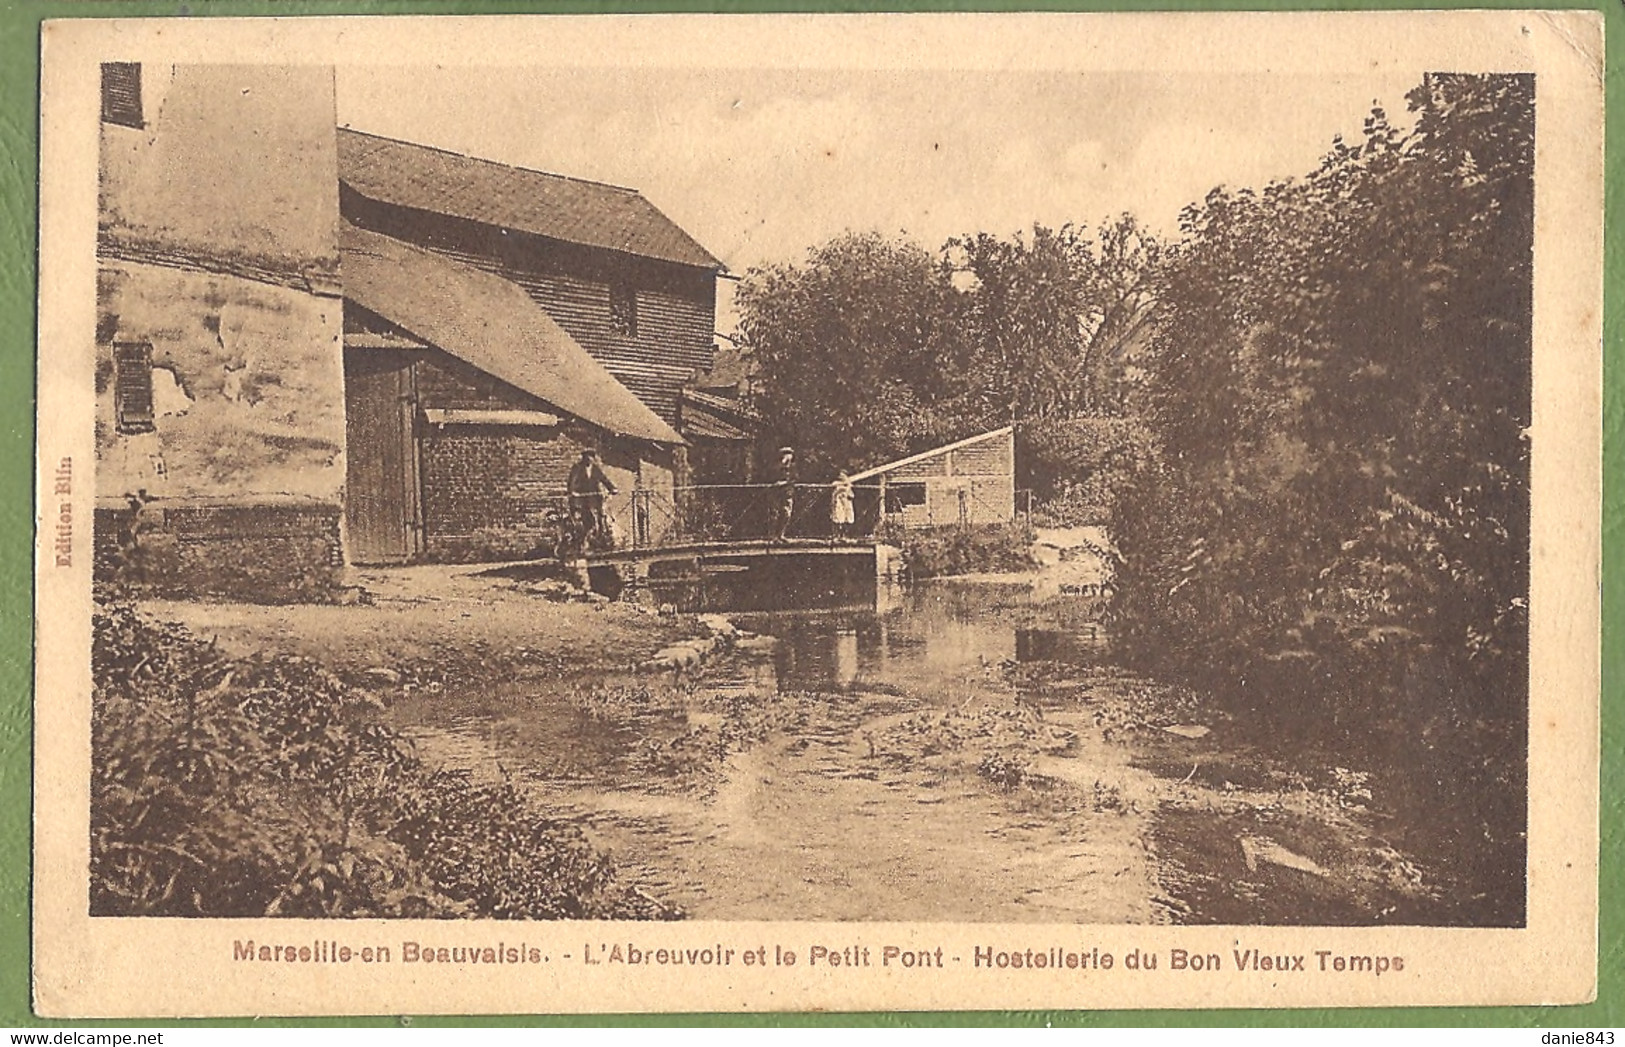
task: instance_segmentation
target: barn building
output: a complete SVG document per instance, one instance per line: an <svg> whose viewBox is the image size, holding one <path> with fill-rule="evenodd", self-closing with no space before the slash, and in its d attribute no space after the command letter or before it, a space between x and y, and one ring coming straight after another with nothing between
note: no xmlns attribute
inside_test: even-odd
<svg viewBox="0 0 1625 1047"><path fill-rule="evenodd" d="M636 191L501 164L340 128L337 137L348 415L378 437L357 440L349 456L349 520L354 558L368 562L521 556L546 542L565 474L583 447L596 446L618 491L605 508L623 538L655 542L676 524L676 488L687 484L687 447L676 429L683 386L712 365L717 260Z"/></svg>
<svg viewBox="0 0 1625 1047"><path fill-rule="evenodd" d="M970 526L1010 522L1015 516L1015 456L1013 427L1007 426L865 470L850 477L855 485L878 491L878 505L884 508L884 525L906 529L951 525Z"/></svg>
<svg viewBox="0 0 1625 1047"><path fill-rule="evenodd" d="M96 350L98 546L104 562L140 545L140 576L191 588L294 587L338 564L492 558L525 553L547 538L568 468L583 447L598 447L621 494L609 505L623 534L652 539L674 519L673 494L686 472L686 444L677 427L683 383L710 367L718 261L638 193L336 128L332 68L108 64L103 67Z"/></svg>

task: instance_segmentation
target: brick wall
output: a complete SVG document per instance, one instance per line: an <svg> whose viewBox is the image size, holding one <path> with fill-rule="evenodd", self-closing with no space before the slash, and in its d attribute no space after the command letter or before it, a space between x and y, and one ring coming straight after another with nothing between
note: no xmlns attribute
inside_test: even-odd
<svg viewBox="0 0 1625 1047"><path fill-rule="evenodd" d="M584 444L559 430L484 426L456 426L437 431L432 427L421 437L420 448L425 554L429 559L458 561L525 557L551 547L556 532L548 514L565 506L565 481Z"/></svg>
<svg viewBox="0 0 1625 1047"><path fill-rule="evenodd" d="M1013 444L1011 436L1007 435L982 441L952 452L952 471L954 475L1014 474Z"/></svg>
<svg viewBox="0 0 1625 1047"><path fill-rule="evenodd" d="M627 541L640 527L631 492L639 485L653 493L642 497L641 530L647 540L670 530L674 462L648 443L614 438L583 424L566 421L558 426L454 424L438 426L420 420L417 435L424 560L470 562L525 558L551 551L557 536L556 515L567 507L566 478L585 447L599 448L605 471L621 493L606 500L606 511ZM417 403L424 410L516 410L558 413L548 404L436 348L411 351ZM353 332L383 331L388 326L352 307L346 312L346 324Z"/></svg>
<svg viewBox="0 0 1625 1047"><path fill-rule="evenodd" d="M1002 475L976 476L970 482L970 504L971 522L977 524L1007 522L1015 517L1015 490L1013 474L1007 473Z"/></svg>
<svg viewBox="0 0 1625 1047"><path fill-rule="evenodd" d="M935 456L889 471L886 475L888 482L908 482L933 477L941 477L945 475L948 458L945 454Z"/></svg>
<svg viewBox="0 0 1625 1047"><path fill-rule="evenodd" d="M905 506L895 517L906 527L944 526L964 522L975 525L1010 521L1014 515L1014 457L1011 437L1006 434L903 466L886 474L887 482L893 484L925 482L926 498L925 504ZM962 515L961 492L964 498Z"/></svg>
<svg viewBox="0 0 1625 1047"><path fill-rule="evenodd" d="M574 434L561 427L460 425L422 427L419 446L425 557L434 560L466 561L525 557L552 547L555 531L548 514L564 506L567 473L589 441L586 433ZM420 404L424 409L486 409L549 410L548 405L440 351L428 350L417 360L415 380Z"/></svg>

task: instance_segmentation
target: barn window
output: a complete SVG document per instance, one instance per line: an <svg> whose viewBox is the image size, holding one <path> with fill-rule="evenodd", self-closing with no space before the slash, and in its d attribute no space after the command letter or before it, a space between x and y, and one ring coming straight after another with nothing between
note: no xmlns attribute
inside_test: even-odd
<svg viewBox="0 0 1625 1047"><path fill-rule="evenodd" d="M630 285L617 284L610 287L610 306L611 326L615 333L634 337L637 333L637 305L636 292Z"/></svg>
<svg viewBox="0 0 1625 1047"><path fill-rule="evenodd" d="M106 122L138 129L144 128L142 103L140 63L124 62L110 62L101 64L101 119Z"/></svg>
<svg viewBox="0 0 1625 1047"><path fill-rule="evenodd" d="M117 342L113 346L114 374L114 399L118 430L127 433L150 432L154 427L154 392L151 344L144 342Z"/></svg>
<svg viewBox="0 0 1625 1047"><path fill-rule="evenodd" d="M926 483L922 482L903 482L887 485L888 512L899 512L909 506L925 506L927 499Z"/></svg>

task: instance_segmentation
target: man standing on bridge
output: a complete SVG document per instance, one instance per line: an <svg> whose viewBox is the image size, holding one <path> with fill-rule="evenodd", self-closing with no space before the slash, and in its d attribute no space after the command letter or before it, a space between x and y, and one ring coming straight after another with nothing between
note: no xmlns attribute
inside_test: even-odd
<svg viewBox="0 0 1625 1047"><path fill-rule="evenodd" d="M786 539L793 512L795 463L793 449L789 447L782 447L779 452L780 456L778 474L772 487L773 508L772 527L771 533L774 540L782 541Z"/></svg>

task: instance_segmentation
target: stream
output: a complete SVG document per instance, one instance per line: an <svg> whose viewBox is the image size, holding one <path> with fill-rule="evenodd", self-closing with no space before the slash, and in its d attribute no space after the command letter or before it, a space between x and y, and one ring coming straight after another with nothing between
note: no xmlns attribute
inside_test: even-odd
<svg viewBox="0 0 1625 1047"><path fill-rule="evenodd" d="M1381 775L1314 759L1295 766L1255 740L1257 725L1204 705L1197 696L1113 666L1107 630L1070 614L1062 628L1030 586L946 581L886 588L865 604L730 615L747 637L700 674L562 680L540 669L494 686L405 699L389 715L431 763L523 786L556 818L576 824L613 857L620 876L695 919L953 921L1086 923L1440 923L1461 919L1446 875L1398 845Z"/></svg>

